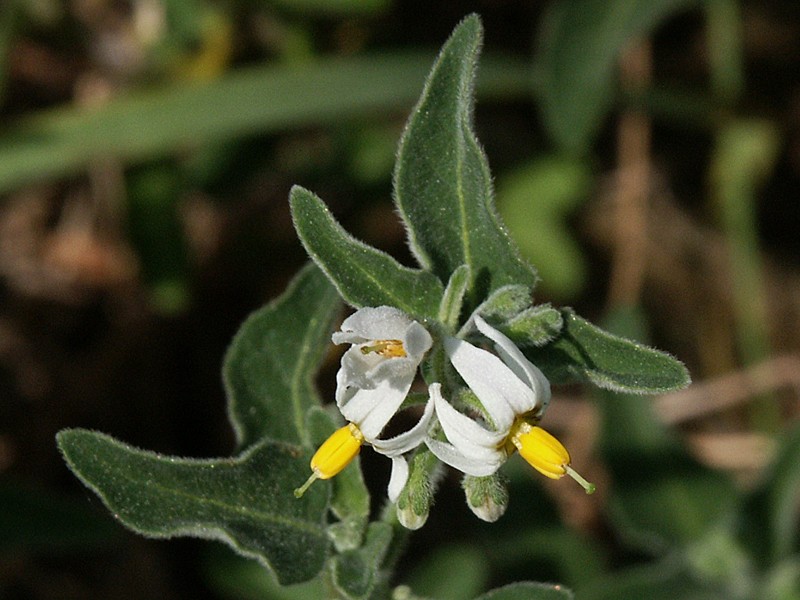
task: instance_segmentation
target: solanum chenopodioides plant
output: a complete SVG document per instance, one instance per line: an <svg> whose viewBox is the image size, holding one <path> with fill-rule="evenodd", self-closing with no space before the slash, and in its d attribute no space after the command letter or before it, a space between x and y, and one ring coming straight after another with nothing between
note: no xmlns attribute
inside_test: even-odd
<svg viewBox="0 0 800 600"><path fill-rule="evenodd" d="M670 356L604 332L568 310L533 303L537 272L522 260L495 212L488 163L472 129L473 83L481 35L480 19L471 15L460 24L440 52L402 136L394 176L394 199L419 268L405 267L390 256L353 238L338 224L320 198L298 186L291 190L290 203L297 234L313 260L280 298L253 314L243 325L228 351L223 370L231 420L239 446L236 457L213 460L178 459L132 448L105 435L84 430L63 430L57 439L70 469L95 491L123 524L146 535L161 537L187 535L223 540L238 552L262 562L283 585L320 577L330 598L386 597L393 553L388 550L402 530L424 526L443 468L461 470L468 505L478 517L491 522L501 517L509 498L497 471L517 452L542 474L556 479L568 474L589 491L594 488L573 469L567 450L538 424L545 418L553 383L581 380L611 389L643 393L662 392L688 384L686 369ZM365 444L392 461L386 501L396 507L371 521L369 496L359 468L358 453ZM330 342L346 346L337 375L334 402L322 401L312 382ZM413 414L412 426L400 434L386 435L387 425L403 410ZM339 297L355 311L333 332L341 305Z"/></svg>

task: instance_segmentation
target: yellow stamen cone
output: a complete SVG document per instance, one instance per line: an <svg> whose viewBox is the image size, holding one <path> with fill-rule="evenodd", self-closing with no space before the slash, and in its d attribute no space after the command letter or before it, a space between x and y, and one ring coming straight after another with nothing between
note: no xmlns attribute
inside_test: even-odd
<svg viewBox="0 0 800 600"><path fill-rule="evenodd" d="M363 440L363 436L356 425L351 423L337 430L321 445L312 458L310 462L312 474L302 486L294 490L295 497L301 497L314 481L318 479L328 479L336 475L348 465L359 453Z"/></svg>
<svg viewBox="0 0 800 600"><path fill-rule="evenodd" d="M592 494L595 490L595 486L583 478L570 466L571 460L569 453L560 441L545 430L522 421L510 440L525 460L539 472L552 479L559 479L565 475L569 475L584 488L587 494Z"/></svg>
<svg viewBox="0 0 800 600"><path fill-rule="evenodd" d="M400 358L408 356L401 340L391 339L386 340L376 340L370 345L361 347L362 354L367 354L374 352L386 358Z"/></svg>

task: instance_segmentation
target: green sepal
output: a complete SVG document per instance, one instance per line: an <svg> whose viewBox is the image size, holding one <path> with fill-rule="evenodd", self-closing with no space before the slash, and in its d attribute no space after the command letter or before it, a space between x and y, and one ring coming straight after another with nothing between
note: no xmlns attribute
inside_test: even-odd
<svg viewBox="0 0 800 600"><path fill-rule="evenodd" d="M527 308L499 326L500 330L519 346L542 346L552 341L557 337L564 325L564 320L561 311L547 304L543 304Z"/></svg>
<svg viewBox="0 0 800 600"><path fill-rule="evenodd" d="M328 533L338 551L350 550L360 547L363 542L363 536L369 520L370 504L370 495L363 478L359 457L356 456L353 461L331 480L333 490L330 506L331 511L340 520L328 526ZM329 414L322 407L314 407L309 410L307 418L309 432L315 448L321 445L341 424L337 425Z"/></svg>
<svg viewBox="0 0 800 600"><path fill-rule="evenodd" d="M324 521L328 500L328 486L314 486L299 500L292 493L298 478L307 472L309 456L302 448L284 443L265 441L234 458L208 459L189 459L162 455L134 448L103 434L87 430L73 429L60 432L57 437L58 445L69 467L84 484L96 493L111 512L123 525L145 536L157 538L192 537L223 541L241 555L255 559L273 571L278 581L283 585L310 580L322 570L329 548Z"/></svg>
<svg viewBox="0 0 800 600"><path fill-rule="evenodd" d="M662 393L686 387L691 381L687 370L681 362L668 354L607 332L578 316L570 309L561 309L564 322L563 330L552 342L540 348L528 348L524 350L527 357L542 370L552 383L567 383L577 381L587 381L607 390L644 394Z"/></svg>
<svg viewBox="0 0 800 600"><path fill-rule="evenodd" d="M435 491L436 483L442 470L441 463L426 446L416 452L409 462L409 478L398 498L396 504L396 511L398 520L406 529L416 530L423 526L427 520Z"/></svg>
<svg viewBox="0 0 800 600"><path fill-rule="evenodd" d="M483 521L493 523L503 516L507 508L509 499L506 478L498 472L488 476L480 477L465 475L462 481L462 487L465 493L467 504L471 511Z"/></svg>
<svg viewBox="0 0 800 600"><path fill-rule="evenodd" d="M530 306L532 301L532 289L528 286L516 284L510 284L495 290L475 311L489 321L494 322L501 322L512 318Z"/></svg>
<svg viewBox="0 0 800 600"><path fill-rule="evenodd" d="M452 331L456 328L463 305L464 298L469 282L469 267L466 265L462 265L452 272L440 304L438 319L443 323Z"/></svg>
<svg viewBox="0 0 800 600"><path fill-rule="evenodd" d="M462 21L442 48L427 80L420 99L409 119L400 143L394 176L395 203L407 227L410 247L422 266L431 270L443 281L447 281L455 270L466 263L470 270L468 297L472 307L494 290L509 283L522 283L534 287L537 277L532 267L523 261L496 213L488 163L473 131L473 89L476 63L482 39L482 25L475 14Z"/></svg>
<svg viewBox="0 0 800 600"><path fill-rule="evenodd" d="M474 599L477 600L571 600L575 597L572 592L563 586L543 583L531 582L516 582L490 591Z"/></svg>
<svg viewBox="0 0 800 600"><path fill-rule="evenodd" d="M405 267L387 254L355 239L341 227L321 200L311 192L295 185L290 192L290 204L295 228L303 246L336 287L344 300L356 308L367 306L393 306L415 317L436 318L443 293L443 285L431 272Z"/></svg>
<svg viewBox="0 0 800 600"><path fill-rule="evenodd" d="M364 545L359 549L347 551L335 556L331 561L332 582L340 593L342 598L357 600L373 597L386 597L386 594L376 594L376 588L386 584L385 577L380 571L393 537L393 530L390 524L378 521L370 524L368 528Z"/></svg>
<svg viewBox="0 0 800 600"><path fill-rule="evenodd" d="M308 409L321 404L313 379L330 345L330 337L334 322L341 310L341 303L335 289L316 265L310 264L301 270L281 296L255 312L243 323L227 351L223 365L223 380L228 399L228 414L235 431L240 447L248 447L265 437L297 444L310 445L305 420Z"/></svg>

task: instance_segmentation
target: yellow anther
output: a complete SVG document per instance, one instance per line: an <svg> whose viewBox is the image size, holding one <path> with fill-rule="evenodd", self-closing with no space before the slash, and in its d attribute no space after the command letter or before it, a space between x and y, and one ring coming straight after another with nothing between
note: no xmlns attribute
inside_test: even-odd
<svg viewBox="0 0 800 600"><path fill-rule="evenodd" d="M314 481L318 479L328 479L336 475L350 463L359 452L364 438L361 432L355 424L351 423L335 431L319 448L311 459L310 464L313 473L302 486L294 490L295 497L301 497Z"/></svg>
<svg viewBox="0 0 800 600"><path fill-rule="evenodd" d="M393 358L406 357L407 354L401 340L393 339L389 339L385 340L376 340L370 345L362 346L360 349L363 354L368 354L374 352L386 358Z"/></svg>
<svg viewBox="0 0 800 600"><path fill-rule="evenodd" d="M543 429L520 420L513 426L510 441L524 459L539 472L552 479L558 479L567 474L583 487L587 494L592 494L595 490L595 485L587 481L570 467L571 459L569 453L560 441Z"/></svg>

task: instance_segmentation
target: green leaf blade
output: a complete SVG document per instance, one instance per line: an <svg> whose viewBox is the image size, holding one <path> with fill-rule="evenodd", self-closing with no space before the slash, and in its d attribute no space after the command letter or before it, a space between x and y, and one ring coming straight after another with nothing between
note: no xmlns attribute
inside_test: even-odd
<svg viewBox="0 0 800 600"><path fill-rule="evenodd" d="M57 437L58 445L71 469L85 485L94 491L123 525L147 537L164 538L186 536L223 541L241 554L257 560L272 570L281 584L302 582L312 578L322 569L329 547L323 521L327 505L328 487L318 485L298 501L291 491L308 470L307 457L299 448L285 444L264 443L233 459L194 460L161 455L133 448L103 434L78 429L61 431Z"/></svg>
<svg viewBox="0 0 800 600"><path fill-rule="evenodd" d="M476 62L482 38L482 27L477 16L473 15L463 20L445 44L427 80L419 102L409 118L400 145L394 177L395 202L408 228L409 241L412 251L425 268L429 268L443 281L447 281L453 272L463 264L470 268L469 296L474 305L493 290L510 283L534 285L537 278L533 269L522 260L495 211L488 163L472 129L473 89Z"/></svg>
<svg viewBox="0 0 800 600"><path fill-rule="evenodd" d="M357 308L368 306L394 306L413 316L422 317L436 317L443 292L443 287L440 281L430 272L405 267L390 256L355 239L342 228L335 220L321 199L308 190L296 186L291 190L290 199L293 219L298 235L309 254L334 284L345 301Z"/></svg>
<svg viewBox="0 0 800 600"><path fill-rule="evenodd" d="M282 296L253 313L239 329L226 354L223 367L223 379L228 399L228 413L241 447L250 446L265 437L297 444L308 444L305 419L308 408L322 405L312 379L329 346L331 330L341 308L341 304L335 289L315 266L309 265L301 270Z"/></svg>
<svg viewBox="0 0 800 600"><path fill-rule="evenodd" d="M559 336L551 343L539 348L526 348L525 353L532 362L541 368L548 378L555 383L566 383L576 381L588 381L602 388L614 391L643 394L663 393L687 387L691 381L688 372L682 363L668 354L609 333L578 316L571 309L563 309L563 327Z"/></svg>

